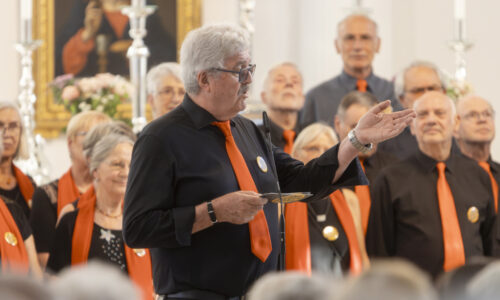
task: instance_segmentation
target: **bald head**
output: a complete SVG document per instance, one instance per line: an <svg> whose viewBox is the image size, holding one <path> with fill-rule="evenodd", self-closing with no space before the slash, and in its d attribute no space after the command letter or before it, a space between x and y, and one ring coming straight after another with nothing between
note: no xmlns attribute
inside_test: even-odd
<svg viewBox="0 0 500 300"><path fill-rule="evenodd" d="M377 35L377 30L378 28L376 22L367 16L363 14L352 14L347 16L338 23L337 28L337 32L340 37L340 32L345 29L346 26L349 26L355 24L367 23L370 27L371 26L374 31L375 35Z"/></svg>
<svg viewBox="0 0 500 300"><path fill-rule="evenodd" d="M352 76L357 77L361 74L366 76L371 70L372 62L376 53L378 53L380 46L380 40L377 33L377 26L375 22L365 15L356 14L354 15L349 15L338 24L338 34L335 43L336 50L341 55L345 71Z"/></svg>
<svg viewBox="0 0 500 300"><path fill-rule="evenodd" d="M457 140L467 143L490 143L494 139L495 133L494 117L495 113L490 103L484 98L474 95L461 99L457 105L458 122L456 126L456 136Z"/></svg>
<svg viewBox="0 0 500 300"><path fill-rule="evenodd" d="M304 97L302 87L303 87L302 76L296 65L289 62L284 62L270 69L266 77L261 95L262 102L271 110L293 111L297 112L303 107L305 98Z"/></svg>
<svg viewBox="0 0 500 300"><path fill-rule="evenodd" d="M445 147L451 147L451 143L455 117L455 107L453 101L443 93L434 91L426 93L415 101L413 107L417 116L414 120L411 128L412 132L416 137L420 149L430 147L440 146Z"/></svg>

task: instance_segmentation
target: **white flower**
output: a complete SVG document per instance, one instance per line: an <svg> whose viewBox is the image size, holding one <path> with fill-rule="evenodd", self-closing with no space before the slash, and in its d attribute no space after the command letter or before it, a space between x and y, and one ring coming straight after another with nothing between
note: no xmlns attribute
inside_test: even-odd
<svg viewBox="0 0 500 300"><path fill-rule="evenodd" d="M102 105L98 105L96 108L97 111L102 112L103 112L104 108Z"/></svg>

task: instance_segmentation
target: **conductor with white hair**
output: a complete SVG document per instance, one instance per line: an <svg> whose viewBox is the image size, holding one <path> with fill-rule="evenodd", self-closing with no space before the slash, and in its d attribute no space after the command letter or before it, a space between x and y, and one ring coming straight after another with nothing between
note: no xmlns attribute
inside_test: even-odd
<svg viewBox="0 0 500 300"><path fill-rule="evenodd" d="M280 246L278 228L277 205L262 197L262 193L278 191L271 160L275 160L280 184L284 192L309 191L322 198L341 186L368 183L356 158L358 151L354 145L361 146L387 139L398 134L415 116L412 110L386 115L379 113L391 104L387 101L373 108L360 121L354 131L353 143L346 139L305 166L277 148L269 152L264 137L254 123L237 114L244 109L255 67L251 61L248 33L234 25L221 24L206 26L192 31L188 34L181 48L182 75L187 93L182 103L166 116L153 121L144 129L134 148L124 205L123 234L126 243L135 248L151 248L155 290L161 299L240 299L256 279L268 272L276 269Z"/></svg>

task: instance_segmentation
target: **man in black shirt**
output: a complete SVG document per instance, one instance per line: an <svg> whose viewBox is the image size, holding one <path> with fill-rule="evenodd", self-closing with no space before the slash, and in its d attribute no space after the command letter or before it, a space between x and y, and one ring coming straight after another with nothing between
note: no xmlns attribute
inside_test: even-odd
<svg viewBox="0 0 500 300"><path fill-rule="evenodd" d="M334 126L340 140L346 138L350 130L354 129L362 116L372 107L379 103L373 94L354 91L347 94L341 101L335 117ZM392 154L379 150L378 145L374 145L372 149L365 153L360 152L358 156L365 173L371 184L382 168L399 160ZM361 212L361 222L364 234L366 232L370 207L369 186L358 186L353 188L358 198Z"/></svg>
<svg viewBox="0 0 500 300"><path fill-rule="evenodd" d="M299 112L304 105L303 84L302 76L294 63L284 62L270 69L264 82L263 90L261 93L262 102L266 105L266 110L269 116L270 122L271 140L274 145L282 149L287 153L290 154L293 146L293 142L300 131L299 121L298 123Z"/></svg>
<svg viewBox="0 0 500 300"><path fill-rule="evenodd" d="M134 148L124 205L123 232L125 242L133 248L150 248L152 260L155 291L166 299L226 299L242 297L256 279L265 273L276 269L280 246L276 205L262 198L260 193L277 191L276 180L270 162L274 158L280 185L284 192L309 191L315 194L315 198L322 198L341 186L368 183L356 158L359 147L395 136L414 118L414 112L410 110L387 115L379 113L391 104L387 101L373 108L360 121L355 129L351 140L345 140L305 166L274 146L273 153L268 152L265 140L257 127L249 120L237 115L244 108L255 66L250 63L248 34L242 29L231 25L211 25L194 30L188 34L181 48L181 65L183 69L183 79L187 93L182 104L171 112L151 122L144 130ZM268 228L272 249L265 258L254 255L248 224L256 215L263 216ZM231 158L234 153L226 150L227 143L235 143L258 192L239 189L240 178L236 178ZM227 138L219 128L212 123L218 121L230 126Z"/></svg>
<svg viewBox="0 0 500 300"><path fill-rule="evenodd" d="M490 255L492 242L491 237L492 224L495 217L490 181L487 174L472 160L451 151L452 137L455 115L454 104L448 97L440 92L433 91L427 93L415 102L414 106L417 116L411 127L416 136L419 149L416 154L401 162L389 166L382 171L371 187L372 203L366 241L368 254L372 257L381 257L394 256L406 258L436 277L444 269L445 248L443 226L448 227L454 220L450 218L442 218L443 214L451 213L458 224L455 232L459 232L463 247L460 251L465 261L472 256ZM455 209L443 211L440 208L442 203L438 197L438 169L443 161L446 167L445 176L451 192Z"/></svg>
<svg viewBox="0 0 500 300"><path fill-rule="evenodd" d="M460 100L457 106L457 126L456 137L457 143L462 153L466 156L471 158L479 163L492 177L492 186L497 185L497 187L493 187L496 200L495 207L498 208L498 184L500 181L500 164L492 160L490 151L491 144L495 136L495 123L494 121L495 113L490 103L481 97L475 96L469 96Z"/></svg>

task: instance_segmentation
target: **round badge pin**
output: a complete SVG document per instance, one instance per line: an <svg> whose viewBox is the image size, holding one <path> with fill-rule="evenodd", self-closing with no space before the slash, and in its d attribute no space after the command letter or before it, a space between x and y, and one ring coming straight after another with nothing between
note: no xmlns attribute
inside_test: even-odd
<svg viewBox="0 0 500 300"><path fill-rule="evenodd" d="M258 165L262 172L267 173L268 169L268 167L266 163L266 162L263 157L259 156L257 156L256 160Z"/></svg>
<svg viewBox="0 0 500 300"><path fill-rule="evenodd" d="M479 217L479 211L477 207L473 206L468 209L467 214L468 220L472 223L476 223L478 221Z"/></svg>
<svg viewBox="0 0 500 300"><path fill-rule="evenodd" d="M323 236L323 237L329 241L334 241L338 239L339 235L338 229L333 226L327 226L325 227L324 228L322 232Z"/></svg>
<svg viewBox="0 0 500 300"><path fill-rule="evenodd" d="M16 246L18 243L18 241L15 235L11 232L6 232L4 235L5 241L9 244L13 246Z"/></svg>
<svg viewBox="0 0 500 300"><path fill-rule="evenodd" d="M146 253L145 249L133 249L134 252L138 257L142 257L146 255Z"/></svg>

